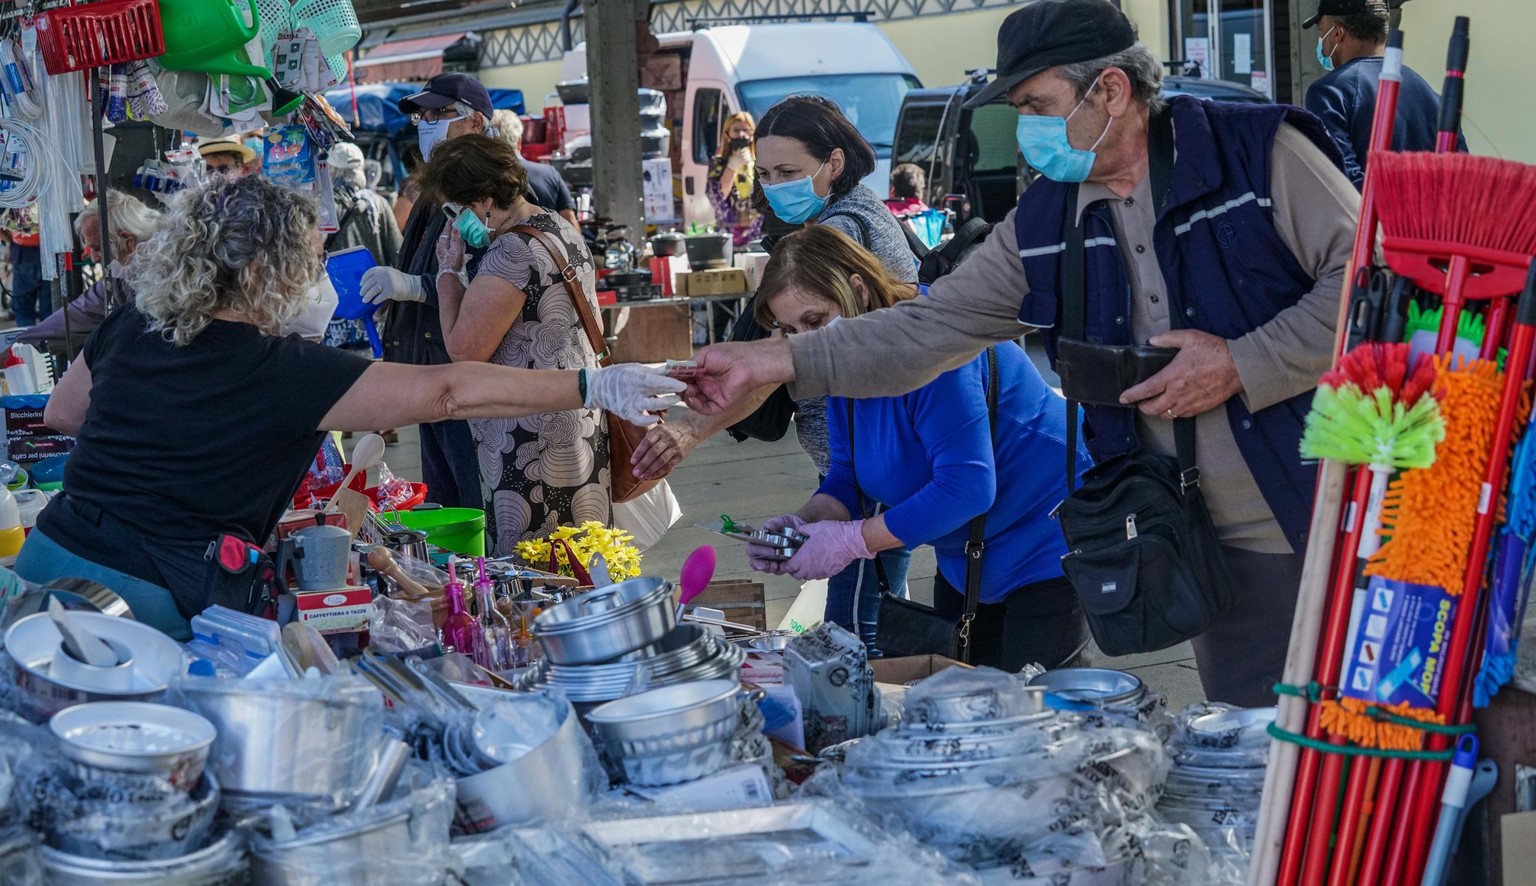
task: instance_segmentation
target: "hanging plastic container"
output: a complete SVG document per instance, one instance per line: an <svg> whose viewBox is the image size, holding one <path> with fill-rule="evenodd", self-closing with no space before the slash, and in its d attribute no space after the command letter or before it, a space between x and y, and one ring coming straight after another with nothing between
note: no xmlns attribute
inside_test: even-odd
<svg viewBox="0 0 1536 886"><path fill-rule="evenodd" d="M270 69L252 64L244 47L260 32L260 21L255 0L159 0L165 50L159 64L170 70L193 71L265 78L272 75Z"/></svg>
<svg viewBox="0 0 1536 886"><path fill-rule="evenodd" d="M350 0L302 0L294 6L293 15L299 26L308 28L314 32L324 56L338 56L353 48L361 38L362 34L360 23Z"/></svg>
<svg viewBox="0 0 1536 886"><path fill-rule="evenodd" d="M37 34L46 70L53 75L160 56L165 50L159 6L155 0L99 0L92 3L46 11L37 16Z"/></svg>

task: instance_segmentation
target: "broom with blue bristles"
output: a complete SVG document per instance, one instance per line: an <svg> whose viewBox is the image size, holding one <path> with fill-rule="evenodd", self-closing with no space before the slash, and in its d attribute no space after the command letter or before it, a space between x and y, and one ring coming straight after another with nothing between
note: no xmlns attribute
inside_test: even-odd
<svg viewBox="0 0 1536 886"><path fill-rule="evenodd" d="M1475 708L1486 708L1499 690L1513 679L1518 657L1518 647L1536 561L1536 490L1536 434L1527 433L1518 445L1513 461L1506 508L1506 522L1497 545L1483 660L1473 686Z"/></svg>

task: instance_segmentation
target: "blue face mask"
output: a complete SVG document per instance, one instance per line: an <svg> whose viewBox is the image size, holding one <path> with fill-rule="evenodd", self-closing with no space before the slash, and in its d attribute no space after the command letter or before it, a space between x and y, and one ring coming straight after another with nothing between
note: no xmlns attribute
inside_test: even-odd
<svg viewBox="0 0 1536 886"><path fill-rule="evenodd" d="M1096 157L1095 150L1107 134L1114 118L1109 119L1104 131L1088 150L1080 150L1073 147L1068 137L1067 124L1087 100L1087 94L1067 117L1020 115L1017 123L1016 138L1027 162L1045 177L1058 182L1069 183L1085 181L1091 172ZM1098 85L1096 81L1089 93Z"/></svg>
<svg viewBox="0 0 1536 886"><path fill-rule="evenodd" d="M1327 36L1331 35L1336 28L1330 28L1330 30L1324 34L1318 39L1317 48L1317 58L1324 71L1333 71L1335 68L1335 64L1331 56L1333 53L1325 54L1323 48Z"/></svg>
<svg viewBox="0 0 1536 886"><path fill-rule="evenodd" d="M467 246L474 249L483 249L490 243L491 229L469 209L470 208L457 208L457 213L454 217L454 226Z"/></svg>
<svg viewBox="0 0 1536 886"><path fill-rule="evenodd" d="M804 178L763 187L764 194L777 218L789 224L801 224L821 212L827 204L829 198L818 195L815 190L814 179L824 166L824 161L816 172Z"/></svg>

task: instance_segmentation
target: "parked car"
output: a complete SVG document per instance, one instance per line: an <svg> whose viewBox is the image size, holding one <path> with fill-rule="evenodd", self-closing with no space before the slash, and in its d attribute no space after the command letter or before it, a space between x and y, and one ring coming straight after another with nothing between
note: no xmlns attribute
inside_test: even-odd
<svg viewBox="0 0 1536 886"><path fill-rule="evenodd" d="M1017 111L1002 98L976 109L964 109L964 101L987 84L991 71L976 71L967 83L947 87L915 89L905 93L896 129L891 163L913 163L925 169L927 182L926 203L953 211L956 226L975 216L992 223L1000 222L1017 203L1019 195L1034 175L1020 155L1016 139ZM1223 81L1172 75L1164 79L1163 96L1190 95L1209 100L1269 103L1271 99L1256 91Z"/></svg>

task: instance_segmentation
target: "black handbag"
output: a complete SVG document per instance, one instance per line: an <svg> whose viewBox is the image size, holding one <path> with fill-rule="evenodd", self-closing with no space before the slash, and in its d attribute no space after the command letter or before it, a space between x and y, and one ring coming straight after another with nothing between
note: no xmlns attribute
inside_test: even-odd
<svg viewBox="0 0 1536 886"><path fill-rule="evenodd" d="M1067 467L1069 495L1055 511L1069 551L1062 559L1063 571L1075 590L1096 644L1109 656L1162 650L1201 634L1233 604L1233 582L1199 486L1200 476L1195 457L1195 419L1175 418L1176 459L1138 448L1110 459L1085 473L1082 487L1074 491L1079 402L1065 383L1068 414ZM1066 243L1061 325L1063 340L1082 341L1086 324L1084 252L1084 232L1077 215L1076 187L1067 198ZM1153 114L1151 133L1151 181L1155 204L1160 211L1172 169L1172 125L1165 114ZM1170 303L1170 325L1181 329L1184 313Z"/></svg>
<svg viewBox="0 0 1536 886"><path fill-rule="evenodd" d="M876 646L884 656L904 656L936 654L969 663L971 655L970 631L980 600L986 517L984 512L971 520L966 552L965 600L963 613L958 616L939 612L935 608L898 597L891 593L879 562L875 560L881 593L877 622ZM999 383L996 350L990 347L987 352L989 374L987 396L990 431L995 434ZM851 399L848 404L850 461L854 460L853 407ZM862 490L859 507L864 510ZM857 488L857 475L855 466L854 481Z"/></svg>

